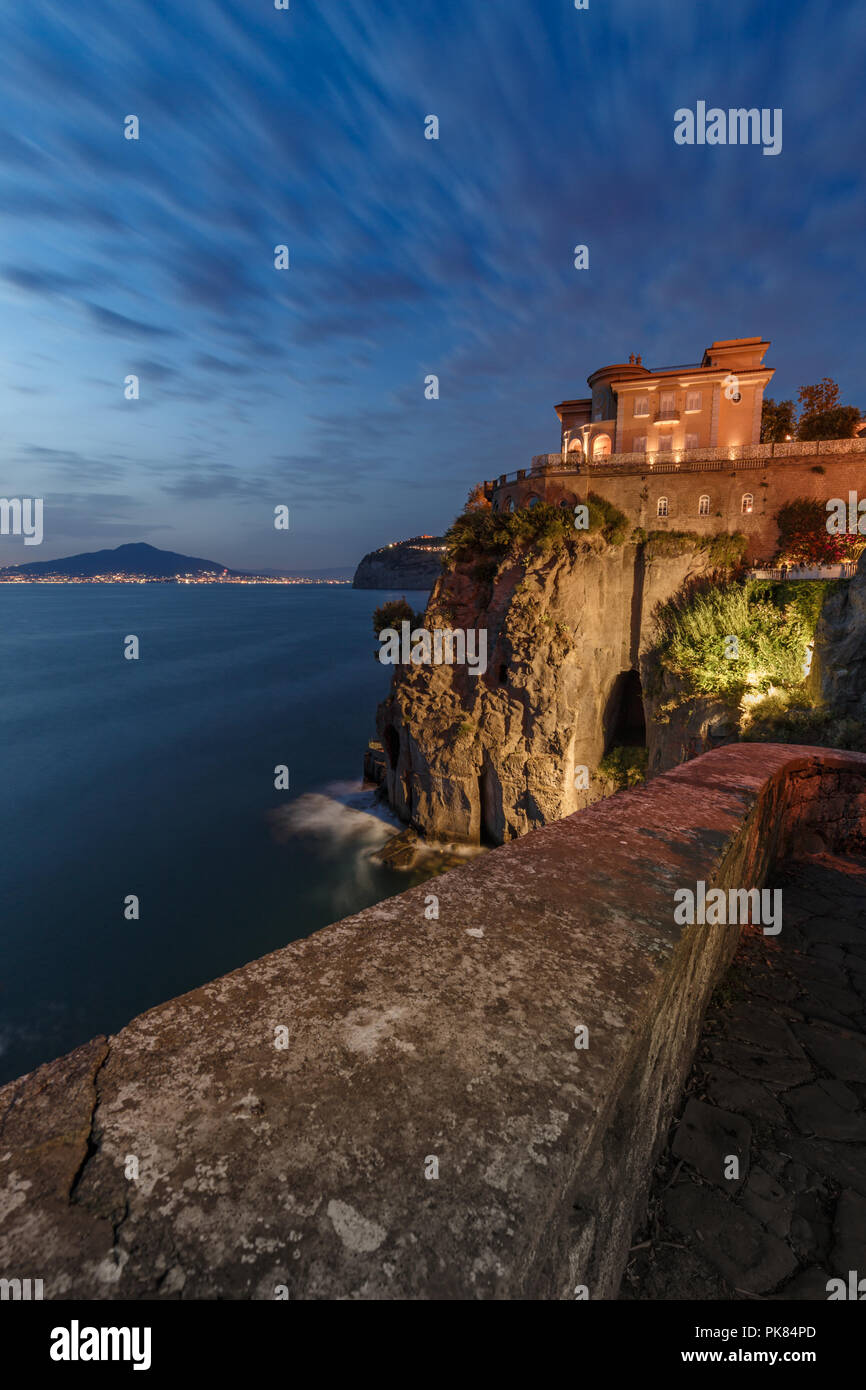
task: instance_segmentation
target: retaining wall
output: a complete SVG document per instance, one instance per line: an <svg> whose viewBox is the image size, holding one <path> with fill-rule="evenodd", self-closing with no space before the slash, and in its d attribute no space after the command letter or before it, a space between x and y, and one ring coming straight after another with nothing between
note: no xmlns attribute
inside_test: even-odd
<svg viewBox="0 0 866 1390"><path fill-rule="evenodd" d="M0 1276L44 1279L45 1298L323 1299L570 1298L584 1284L591 1298L615 1298L635 1222L696 1045L706 1001L735 948L738 927L675 926L673 892L701 880L724 887L761 885L777 857L802 849L866 846L866 755L768 745L730 745L685 764L641 789L602 801L133 1019L115 1038L97 1039L0 1090ZM575 1028L587 1027L589 1047L575 1048Z"/></svg>

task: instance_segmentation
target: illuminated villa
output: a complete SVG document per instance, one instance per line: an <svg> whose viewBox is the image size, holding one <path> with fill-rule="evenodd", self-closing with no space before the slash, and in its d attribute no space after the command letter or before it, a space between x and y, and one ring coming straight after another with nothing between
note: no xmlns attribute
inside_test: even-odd
<svg viewBox="0 0 866 1390"><path fill-rule="evenodd" d="M866 436L836 440L760 442L763 395L775 372L763 362L770 344L760 336L714 341L696 363L650 369L633 353L628 362L601 367L587 378L591 396L561 401L555 408L560 422L560 452L535 455L530 466L480 485L493 510L507 511L544 502L570 508L593 492L614 504L643 531L685 531L707 535L740 532L746 536L748 558L773 554L777 537L776 515L781 505L796 498L846 497L851 489L866 491Z"/></svg>

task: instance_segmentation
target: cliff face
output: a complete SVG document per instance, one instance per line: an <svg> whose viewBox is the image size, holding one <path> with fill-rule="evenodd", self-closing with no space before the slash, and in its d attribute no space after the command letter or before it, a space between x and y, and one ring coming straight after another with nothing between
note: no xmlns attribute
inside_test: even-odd
<svg viewBox="0 0 866 1390"><path fill-rule="evenodd" d="M714 695L684 695L681 681L664 667L656 650L647 650L642 653L641 668L645 692L645 706L649 732L647 772L648 778L671 770L686 761L740 738L740 712L737 701ZM665 707L672 703L676 706L671 713Z"/></svg>
<svg viewBox="0 0 866 1390"><path fill-rule="evenodd" d="M356 589L390 589L431 590L441 574L441 551L443 537L420 537L374 551L364 556L355 573L352 587Z"/></svg>
<svg viewBox="0 0 866 1390"><path fill-rule="evenodd" d="M397 814L430 838L469 842L503 843L591 803L611 789L596 770L610 744L642 741L639 671L642 654L652 639L651 611L691 577L712 567L706 550L690 546L677 556L653 561L637 545L612 546L598 536L575 541L551 556L508 554L491 579L478 580L473 564L459 564L441 574L424 615L426 628L487 629L488 663L486 673L475 678L464 665L397 666L390 694L378 710L378 730L387 756L387 797ZM588 787L575 786L575 771L588 768ZM655 732L647 719L651 766Z"/></svg>
<svg viewBox="0 0 866 1390"><path fill-rule="evenodd" d="M823 607L816 632L810 683L813 693L839 716L866 724L866 552L850 582L828 597Z"/></svg>

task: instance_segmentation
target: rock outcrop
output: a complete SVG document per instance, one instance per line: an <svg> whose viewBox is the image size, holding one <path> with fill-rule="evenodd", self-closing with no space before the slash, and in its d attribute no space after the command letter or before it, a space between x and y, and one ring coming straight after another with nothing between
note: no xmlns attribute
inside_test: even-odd
<svg viewBox="0 0 866 1390"><path fill-rule="evenodd" d="M425 627L487 630L487 671L478 677L460 665L398 666L391 690L378 712L378 732L387 757L387 798L397 814L429 838L474 843L502 843L590 804L609 790L597 767L612 742L629 743L629 733L641 725L636 741L644 740L640 675L642 659L652 641L652 612L688 579L714 568L708 547L697 540L657 561L643 544L614 545L595 535L571 541L550 555L511 551L500 564L462 562L445 569L431 596L425 616ZM650 720L645 723L652 766L655 732Z"/></svg>
<svg viewBox="0 0 866 1390"><path fill-rule="evenodd" d="M864 553L852 580L828 596L823 607L816 632L810 683L815 696L841 718L849 718L866 725L866 553Z"/></svg>
<svg viewBox="0 0 866 1390"><path fill-rule="evenodd" d="M443 538L423 536L381 548L364 556L355 573L352 587L356 589L389 589L431 590L440 575Z"/></svg>

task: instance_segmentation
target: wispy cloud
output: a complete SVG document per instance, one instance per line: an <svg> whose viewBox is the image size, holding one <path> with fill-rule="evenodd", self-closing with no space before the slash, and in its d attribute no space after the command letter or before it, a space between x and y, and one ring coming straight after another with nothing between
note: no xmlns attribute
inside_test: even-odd
<svg viewBox="0 0 866 1390"><path fill-rule="evenodd" d="M588 371L637 350L651 363L697 357L710 338L759 332L770 336L779 394L793 395L801 382L834 375L857 405L866 332L855 295L864 275L864 178L857 120L866 54L866 28L855 0L835 5L832 20L807 0L687 7L677 0L590 7L456 0L351 0L278 12L253 0L144 6L132 27L118 21L114 0L82 0L72 11L49 0L0 12L0 200L0 309L17 361L9 379L3 448L7 462L120 483L148 519L163 505L184 549L242 565L270 559L242 551L255 531L243 528L275 492L299 509L293 561L311 566L349 561L384 537L444 527L473 479L519 467L558 438L552 402L583 390ZM683 149L673 145L673 111L696 100L784 108L784 154L770 161L747 149ZM130 372L141 377L142 399L126 410L121 385ZM570 248L589 244L590 271L575 272ZM139 115L141 140L123 139L124 117ZM423 399L426 374L440 376L440 400ZM440 140L423 139L427 114L439 115ZM290 247L291 269L274 268L274 246ZM329 526L313 530L312 514L326 512Z"/></svg>

